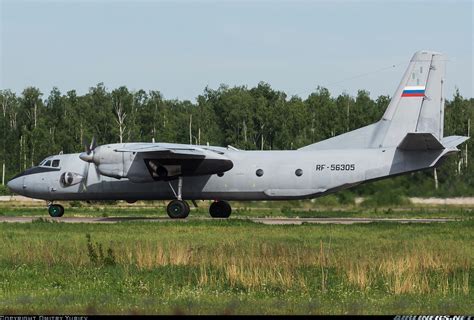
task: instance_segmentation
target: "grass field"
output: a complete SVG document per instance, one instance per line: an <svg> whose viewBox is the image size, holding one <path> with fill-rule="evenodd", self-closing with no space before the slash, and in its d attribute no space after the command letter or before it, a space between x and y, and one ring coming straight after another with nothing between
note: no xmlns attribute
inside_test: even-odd
<svg viewBox="0 0 474 320"><path fill-rule="evenodd" d="M373 223L365 225L326 225L270 226L253 223L245 220L169 222L123 222L115 224L66 224L40 221L26 224L0 223L0 313L105 313L246 314L250 313L279 314L474 314L473 272L474 242L472 211L464 209L445 210L426 210L430 216L461 217L463 221L446 223L418 224ZM92 214L154 214L151 208L131 209L105 207ZM0 213L6 215L35 213L45 214L44 209L20 208L2 209ZM66 214L90 215L91 208L72 208ZM344 212L314 211L314 214L341 216ZM380 215L408 214L401 209L386 213L379 210ZM273 215L295 214L290 210L282 209ZM250 215L269 215L261 210L250 210ZM356 215L358 210L348 210L345 214Z"/></svg>
<svg viewBox="0 0 474 320"><path fill-rule="evenodd" d="M232 202L233 210L232 217L312 217L316 218L333 217L410 218L441 218L474 219L474 208L466 206L451 206L447 205L425 206L415 205L366 207L358 205L342 205L329 196L313 202L308 200L298 201L237 202ZM60 202L65 208L65 216L88 217L106 217L121 216L144 217L168 217L165 209L168 202L160 201L153 202L139 202L135 204L128 204L124 202L120 202L115 205L99 204L101 203L88 204L80 202ZM0 216L48 216L45 202L10 202L0 202ZM210 201L200 201L197 208L192 207L190 217L209 217L208 209Z"/></svg>

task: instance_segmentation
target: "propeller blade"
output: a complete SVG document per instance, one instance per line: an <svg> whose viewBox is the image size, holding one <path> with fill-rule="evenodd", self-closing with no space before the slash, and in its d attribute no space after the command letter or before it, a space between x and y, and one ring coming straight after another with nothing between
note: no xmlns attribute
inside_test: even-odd
<svg viewBox="0 0 474 320"><path fill-rule="evenodd" d="M94 162L94 151L97 146L95 137L93 137L89 145L84 138L84 140L83 140L85 148L85 152L84 152L79 155L80 159L86 162L84 169L83 175L83 179L81 185L81 192L83 192L87 191L87 182L89 174L90 166L91 165L93 165L95 170L94 169L96 176L96 180L100 180L101 174L97 166Z"/></svg>
<svg viewBox="0 0 474 320"><path fill-rule="evenodd" d="M101 173L100 173L98 168L97 165L94 164L95 171L97 180L100 180L101 176Z"/></svg>
<svg viewBox="0 0 474 320"><path fill-rule="evenodd" d="M91 143L89 149L91 151L92 151L96 148L97 144L96 146L96 140L94 136L91 141Z"/></svg>
<svg viewBox="0 0 474 320"><path fill-rule="evenodd" d="M95 137L94 136L89 144L85 138L83 138L83 144L85 148L85 152L89 155L97 146Z"/></svg>
<svg viewBox="0 0 474 320"><path fill-rule="evenodd" d="M87 191L87 183L89 172L89 168L91 164L89 163L85 163L85 166L83 174L83 178L81 182L81 186L80 191L83 192Z"/></svg>
<svg viewBox="0 0 474 320"><path fill-rule="evenodd" d="M82 143L82 144L84 147L84 151L86 154L90 154L90 150L91 152L89 144L86 139L87 138L83 138Z"/></svg>

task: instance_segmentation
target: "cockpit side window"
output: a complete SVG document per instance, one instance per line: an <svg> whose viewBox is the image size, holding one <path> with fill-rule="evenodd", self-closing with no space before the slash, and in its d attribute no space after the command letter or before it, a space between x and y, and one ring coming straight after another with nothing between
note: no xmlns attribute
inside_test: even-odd
<svg viewBox="0 0 474 320"><path fill-rule="evenodd" d="M44 166L49 166L47 167L51 166L51 160L47 160L43 165Z"/></svg>
<svg viewBox="0 0 474 320"><path fill-rule="evenodd" d="M52 167L59 167L60 161L59 159L56 159L52 161Z"/></svg>

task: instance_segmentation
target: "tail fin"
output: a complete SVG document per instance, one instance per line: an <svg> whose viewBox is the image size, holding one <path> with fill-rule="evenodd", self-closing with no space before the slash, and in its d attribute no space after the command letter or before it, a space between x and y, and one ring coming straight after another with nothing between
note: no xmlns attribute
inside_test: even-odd
<svg viewBox="0 0 474 320"><path fill-rule="evenodd" d="M444 98L443 85L445 73L446 56L438 52L420 51L414 54L402 79L381 120L375 123L341 135L300 148L302 150L352 149L363 148L399 147L404 148L438 148L443 137L444 115ZM423 137L439 141L436 145L420 143ZM409 133L422 134L427 134L426 137L422 135L411 135L408 140L403 141Z"/></svg>
<svg viewBox="0 0 474 320"><path fill-rule="evenodd" d="M440 53L424 51L419 51L413 56L400 84L381 120L389 122L382 144L383 147L393 147L399 145L408 133L427 133L431 134L438 140L443 139L444 106L443 83L444 81L446 57Z"/></svg>

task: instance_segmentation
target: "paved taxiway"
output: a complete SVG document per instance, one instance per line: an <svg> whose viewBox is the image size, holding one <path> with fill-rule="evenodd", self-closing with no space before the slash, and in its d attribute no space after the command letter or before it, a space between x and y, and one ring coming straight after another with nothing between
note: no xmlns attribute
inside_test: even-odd
<svg viewBox="0 0 474 320"><path fill-rule="evenodd" d="M456 219L440 218L289 218L275 217L257 218L235 217L230 220L249 220L254 222L272 225L300 225L304 223L323 224L350 224L365 223L380 222L403 223L423 223L448 222L457 221ZM132 221L147 222L166 222L207 221L211 221L216 219L203 217L193 217L182 220L172 220L166 217L161 217L157 218L151 217L65 217L57 218L33 216L22 216L18 217L8 216L0 216L0 222L21 223L29 223L39 219L68 223L112 223Z"/></svg>

